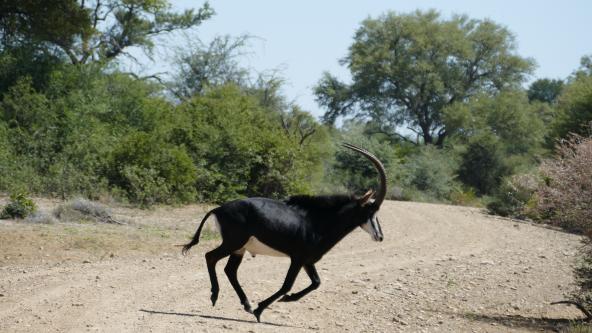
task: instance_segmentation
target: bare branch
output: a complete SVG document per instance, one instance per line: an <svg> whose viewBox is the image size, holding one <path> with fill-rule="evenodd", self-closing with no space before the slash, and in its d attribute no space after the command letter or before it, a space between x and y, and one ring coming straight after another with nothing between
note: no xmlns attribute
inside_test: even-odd
<svg viewBox="0 0 592 333"><path fill-rule="evenodd" d="M574 305L575 306L586 316L586 319L584 320L588 321L592 320L592 313L586 309L583 305L577 302L573 301L563 300L565 301L559 301L550 303L551 305L562 304Z"/></svg>

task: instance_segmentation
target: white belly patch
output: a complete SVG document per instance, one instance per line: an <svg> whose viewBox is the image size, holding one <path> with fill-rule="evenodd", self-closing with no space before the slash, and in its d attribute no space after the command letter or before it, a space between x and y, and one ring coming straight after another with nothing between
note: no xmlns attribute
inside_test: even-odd
<svg viewBox="0 0 592 333"><path fill-rule="evenodd" d="M272 248L266 245L253 236L252 235L240 250L234 251L238 254L243 254L246 250L254 256L259 254L264 255L280 257L288 257L288 255ZM216 214L212 214L216 229L221 233L221 227L215 215Z"/></svg>
<svg viewBox="0 0 592 333"><path fill-rule="evenodd" d="M283 257L287 257L287 255L268 246L261 242L256 238L252 236L243 247L242 249L236 252L243 252L246 250L254 256L258 254L272 256Z"/></svg>

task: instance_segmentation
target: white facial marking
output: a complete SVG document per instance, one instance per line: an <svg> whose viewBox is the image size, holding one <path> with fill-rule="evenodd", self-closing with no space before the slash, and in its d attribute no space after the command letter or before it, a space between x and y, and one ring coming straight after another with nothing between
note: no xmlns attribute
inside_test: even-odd
<svg viewBox="0 0 592 333"><path fill-rule="evenodd" d="M378 222L378 220L375 213L368 221L367 221L361 225L361 228L369 234L373 240L378 241L382 240L381 239L381 231Z"/></svg>
<svg viewBox="0 0 592 333"><path fill-rule="evenodd" d="M361 225L361 228L368 233L368 234L372 236L373 234L372 228L372 224L371 220L368 220L368 221Z"/></svg>

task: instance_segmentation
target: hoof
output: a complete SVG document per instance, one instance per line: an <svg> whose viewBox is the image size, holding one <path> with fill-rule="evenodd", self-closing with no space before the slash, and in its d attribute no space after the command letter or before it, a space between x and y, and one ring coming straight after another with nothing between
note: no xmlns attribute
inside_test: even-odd
<svg viewBox="0 0 592 333"><path fill-rule="evenodd" d="M254 314L256 318L259 323L261 322L260 319L261 314L263 310L259 308L255 309L257 310L254 310L253 314Z"/></svg>
<svg viewBox="0 0 592 333"><path fill-rule="evenodd" d="M216 295L212 295L211 298L212 306L214 307L216 303L218 296Z"/></svg>
<svg viewBox="0 0 592 333"><path fill-rule="evenodd" d="M249 313L253 314L253 311L250 304L249 303L245 303L247 304L244 304L244 310Z"/></svg>

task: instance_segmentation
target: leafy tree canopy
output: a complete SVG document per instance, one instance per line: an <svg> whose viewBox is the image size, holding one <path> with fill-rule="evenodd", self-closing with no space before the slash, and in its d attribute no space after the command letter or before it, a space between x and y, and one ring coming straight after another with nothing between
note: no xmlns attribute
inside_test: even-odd
<svg viewBox="0 0 592 333"><path fill-rule="evenodd" d="M44 44L45 48L67 57L72 64L80 64L96 61L109 61L126 52L129 47L136 46L149 52L154 47L153 40L157 35L182 29L188 29L199 25L214 14L207 1L197 12L191 9L178 14L172 11L168 0L67 0L45 1L26 0L22 1L1 0L0 5L0 36L2 40L2 48L13 47L28 43Z"/></svg>
<svg viewBox="0 0 592 333"><path fill-rule="evenodd" d="M323 120L332 124L339 116L350 115L369 117L390 128L395 135L402 126L421 135L424 143L442 145L449 132L442 120L442 109L456 102L460 102L480 92L495 93L506 88L518 86L533 69L533 61L517 56L514 37L507 29L491 21L470 19L465 16L455 16L448 20L443 20L438 12L431 10L426 12L418 11L411 14L398 14L390 12L376 19L370 18L366 19L356 33L348 54L341 62L349 68L353 81L349 86L326 72L314 90L318 102L328 109Z"/></svg>
<svg viewBox="0 0 592 333"><path fill-rule="evenodd" d="M576 74L574 78L565 88L564 92L559 99L558 114L553 125L553 130L554 138L566 138L569 133L573 133L583 135L589 134L592 121L592 70L590 75L585 74L584 69Z"/></svg>
<svg viewBox="0 0 592 333"><path fill-rule="evenodd" d="M529 86L528 91L528 97L530 102L536 101L545 102L550 104L554 104L557 100L562 91L564 84L563 80L553 79L548 79L539 79L535 81Z"/></svg>

